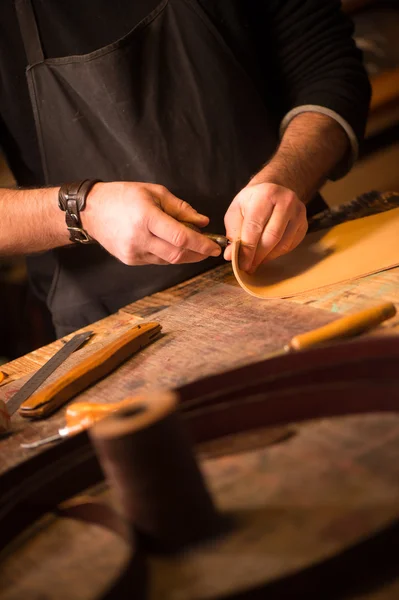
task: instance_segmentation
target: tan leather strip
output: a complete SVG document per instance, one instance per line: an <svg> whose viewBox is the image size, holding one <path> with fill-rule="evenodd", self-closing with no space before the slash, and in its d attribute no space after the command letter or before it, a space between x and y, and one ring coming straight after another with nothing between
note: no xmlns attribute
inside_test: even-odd
<svg viewBox="0 0 399 600"><path fill-rule="evenodd" d="M240 241L234 241L232 263L235 276L243 289L254 296L265 299L290 297L337 283L342 283L397 266L399 262L399 208L386 212L343 223L334 227L307 235L302 243L293 252L260 266L255 274L251 275L241 270L239 266Z"/></svg>

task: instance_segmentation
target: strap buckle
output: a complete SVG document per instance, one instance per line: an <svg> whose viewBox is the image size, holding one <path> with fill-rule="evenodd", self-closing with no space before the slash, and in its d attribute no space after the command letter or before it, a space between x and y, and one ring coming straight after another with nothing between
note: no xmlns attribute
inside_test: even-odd
<svg viewBox="0 0 399 600"><path fill-rule="evenodd" d="M93 240L83 228L78 227L66 226L69 231L74 233L73 237L71 237L71 240L74 241L84 244L89 243L91 243Z"/></svg>
<svg viewBox="0 0 399 600"><path fill-rule="evenodd" d="M68 184L63 184L60 188L58 196L58 200L59 208L65 212L65 219L67 228L69 232L71 241L86 244L94 242L94 240L82 226L80 215L80 211L84 211L87 196L91 189L99 180L91 180L87 179L82 181Z"/></svg>

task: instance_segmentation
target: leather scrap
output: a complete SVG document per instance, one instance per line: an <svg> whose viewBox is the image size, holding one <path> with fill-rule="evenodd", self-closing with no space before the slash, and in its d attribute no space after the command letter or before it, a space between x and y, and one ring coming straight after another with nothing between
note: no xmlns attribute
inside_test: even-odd
<svg viewBox="0 0 399 600"><path fill-rule="evenodd" d="M240 240L233 242L232 264L235 276L241 287L250 294L263 299L291 297L334 284L342 283L395 267L399 264L399 207L388 211L346 222L333 227L309 234L297 248L288 254L261 265L253 275L249 274L241 270L239 266Z"/></svg>

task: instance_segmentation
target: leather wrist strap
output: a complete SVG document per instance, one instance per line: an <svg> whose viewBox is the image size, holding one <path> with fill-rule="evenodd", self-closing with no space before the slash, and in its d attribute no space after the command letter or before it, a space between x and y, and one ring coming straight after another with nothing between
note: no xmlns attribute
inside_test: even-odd
<svg viewBox="0 0 399 600"><path fill-rule="evenodd" d="M85 210L87 195L95 184L101 181L97 179L93 180L87 179L82 181L64 184L60 188L58 198L59 208L65 212L66 225L70 233L70 240L76 243L92 243L93 239L82 226L80 215L80 211Z"/></svg>

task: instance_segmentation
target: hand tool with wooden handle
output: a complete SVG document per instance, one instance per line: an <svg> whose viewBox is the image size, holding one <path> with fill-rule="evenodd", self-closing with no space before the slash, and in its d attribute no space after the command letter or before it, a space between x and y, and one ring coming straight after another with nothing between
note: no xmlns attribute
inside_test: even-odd
<svg viewBox="0 0 399 600"><path fill-rule="evenodd" d="M71 369L51 383L39 390L20 406L19 414L24 417L33 419L42 418L48 416L73 397L112 371L133 354L149 344L159 335L161 328L159 323L151 322L136 326L82 360L79 364Z"/></svg>
<svg viewBox="0 0 399 600"><path fill-rule="evenodd" d="M266 358L274 358L286 354L290 352L304 350L333 341L354 337L370 330L396 315L396 308L394 304L390 302L385 302L376 306L356 312L340 318L326 325L308 332L294 336L285 346L269 354Z"/></svg>
<svg viewBox="0 0 399 600"><path fill-rule="evenodd" d="M8 401L6 407L10 416L14 414L20 407L47 379L69 356L87 342L93 335L93 331L85 331L75 335L42 366L39 370L35 372L13 396Z"/></svg>
<svg viewBox="0 0 399 600"><path fill-rule="evenodd" d="M333 340L353 337L363 333L377 326L386 320L392 318L396 313L396 308L392 302L385 302L374 307L362 310L341 318L315 330L295 336L284 349L285 351L302 350Z"/></svg>
<svg viewBox="0 0 399 600"><path fill-rule="evenodd" d="M100 404L92 402L75 402L66 409L66 426L62 428L55 435L34 442L21 444L22 448L30 449L39 447L59 440L63 438L80 432L90 427L96 422L114 412L124 408L129 408L138 401L138 395L133 398L127 398L122 401L110 404Z"/></svg>
<svg viewBox="0 0 399 600"><path fill-rule="evenodd" d="M375 307L363 310L348 316L343 317L327 325L307 333L296 336L282 349L270 355L270 358L289 352L307 349L329 341L340 339L357 335L377 326L384 321L396 315L396 307L391 303L384 303ZM35 448L48 443L58 441L65 437L79 432L89 427L112 412L128 407L132 402L131 397L122 401L111 404L100 404L89 402L77 402L68 407L66 413L66 427L60 429L54 436L22 445L25 448Z"/></svg>

